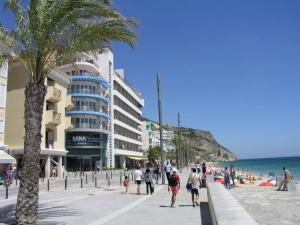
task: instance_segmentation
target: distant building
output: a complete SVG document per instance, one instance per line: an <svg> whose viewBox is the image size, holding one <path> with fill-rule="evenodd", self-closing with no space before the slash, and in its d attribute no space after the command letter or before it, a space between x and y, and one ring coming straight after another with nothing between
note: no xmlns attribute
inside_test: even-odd
<svg viewBox="0 0 300 225"><path fill-rule="evenodd" d="M125 79L124 70L115 70L113 78L113 103L112 107L113 121L113 127L114 129L112 134L113 138L114 154L115 160L115 166L123 168L126 166L131 167L138 163L139 161L144 159L144 152L142 138L142 109L144 106L144 101L141 97L141 94L132 87Z"/></svg>
<svg viewBox="0 0 300 225"><path fill-rule="evenodd" d="M148 149L150 147L160 146L160 135L159 126L157 123L147 120L145 120L146 128L146 133L145 137L148 137L148 144L144 143L145 149L148 145ZM173 140L175 136L173 130L168 130L163 128L162 134L163 136L163 150L166 151L175 150L175 148L173 144L172 145L172 140Z"/></svg>

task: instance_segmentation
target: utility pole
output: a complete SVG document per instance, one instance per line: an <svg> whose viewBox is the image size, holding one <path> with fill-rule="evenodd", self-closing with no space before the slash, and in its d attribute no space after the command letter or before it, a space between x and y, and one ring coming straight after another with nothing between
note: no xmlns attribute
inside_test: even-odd
<svg viewBox="0 0 300 225"><path fill-rule="evenodd" d="M180 132L179 128L180 126L180 116L179 111L177 115L178 117L178 144L176 152L177 154L176 153L177 169L179 169L181 172L182 166L181 168L181 163L182 159L181 158L181 147Z"/></svg>
<svg viewBox="0 0 300 225"><path fill-rule="evenodd" d="M160 141L161 159L161 166L162 182L163 186L165 184L165 180L164 165L164 159L163 140L162 123L162 111L160 95L160 84L159 73L157 73L157 86L158 104L159 121L160 133Z"/></svg>

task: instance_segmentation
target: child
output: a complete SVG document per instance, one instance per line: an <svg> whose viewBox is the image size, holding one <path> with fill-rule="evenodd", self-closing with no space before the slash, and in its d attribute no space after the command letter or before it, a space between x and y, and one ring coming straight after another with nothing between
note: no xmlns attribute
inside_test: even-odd
<svg viewBox="0 0 300 225"><path fill-rule="evenodd" d="M124 178L123 184L125 187L125 194L127 194L128 190L129 182L129 178L126 174L125 176L125 180Z"/></svg>

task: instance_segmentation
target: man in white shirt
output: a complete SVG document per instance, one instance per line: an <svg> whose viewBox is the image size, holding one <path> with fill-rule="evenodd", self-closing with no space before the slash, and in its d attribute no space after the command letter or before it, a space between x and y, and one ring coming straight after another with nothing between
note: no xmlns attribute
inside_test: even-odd
<svg viewBox="0 0 300 225"><path fill-rule="evenodd" d="M142 172L139 167L135 170L134 174L135 180L135 181L137 185L137 195L140 195L140 187L142 180Z"/></svg>

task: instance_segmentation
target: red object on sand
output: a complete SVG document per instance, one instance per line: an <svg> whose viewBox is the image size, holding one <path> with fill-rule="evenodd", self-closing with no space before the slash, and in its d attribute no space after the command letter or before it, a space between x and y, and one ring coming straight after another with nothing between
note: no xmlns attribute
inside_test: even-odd
<svg viewBox="0 0 300 225"><path fill-rule="evenodd" d="M216 181L214 182L217 182L224 183L224 179L223 178L219 178L214 180Z"/></svg>
<svg viewBox="0 0 300 225"><path fill-rule="evenodd" d="M261 186L273 186L272 183L268 182L262 182L258 185Z"/></svg>

